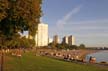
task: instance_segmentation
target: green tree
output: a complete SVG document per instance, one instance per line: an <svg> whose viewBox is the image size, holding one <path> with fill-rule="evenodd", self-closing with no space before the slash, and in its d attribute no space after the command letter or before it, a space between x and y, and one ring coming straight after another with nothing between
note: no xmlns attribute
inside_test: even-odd
<svg viewBox="0 0 108 71"><path fill-rule="evenodd" d="M69 46L69 49L78 49L78 46L76 45L73 45Z"/></svg>
<svg viewBox="0 0 108 71"><path fill-rule="evenodd" d="M35 41L33 39L29 39L25 37L23 37L19 40L20 44L20 47L25 48L29 48L34 46L35 45Z"/></svg>
<svg viewBox="0 0 108 71"><path fill-rule="evenodd" d="M41 6L42 0L0 0L0 35L1 33L0 38L0 44L2 44L1 47L3 44L4 40L6 42L8 40L14 40L14 38L13 37L17 35L15 34L19 34L20 31L22 33L27 30L32 37L34 37L35 33L36 35L37 26L40 21L41 13L42 15L41 10ZM18 44L17 42L16 44Z"/></svg>
<svg viewBox="0 0 108 71"><path fill-rule="evenodd" d="M56 44L56 47L59 49L64 49L66 47L61 44Z"/></svg>
<svg viewBox="0 0 108 71"><path fill-rule="evenodd" d="M69 45L65 43L60 44L65 48L63 49L68 49L69 47Z"/></svg>
<svg viewBox="0 0 108 71"><path fill-rule="evenodd" d="M52 42L53 43L49 43L48 46L50 46L52 48L56 48L56 45Z"/></svg>
<svg viewBox="0 0 108 71"><path fill-rule="evenodd" d="M86 46L83 44L81 44L80 43L79 48L84 49Z"/></svg>

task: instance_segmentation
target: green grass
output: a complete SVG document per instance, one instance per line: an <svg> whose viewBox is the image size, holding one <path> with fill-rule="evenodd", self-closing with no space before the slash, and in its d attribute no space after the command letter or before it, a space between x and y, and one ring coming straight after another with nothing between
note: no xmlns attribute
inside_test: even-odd
<svg viewBox="0 0 108 71"><path fill-rule="evenodd" d="M14 56L8 55L7 60L5 63L5 67L4 68L5 70L3 71L108 71L108 69L101 68L94 66L88 65L84 65L72 63L58 60L46 57L40 56L34 56L34 54L32 53L24 53L26 54L22 54L24 55L20 58Z"/></svg>

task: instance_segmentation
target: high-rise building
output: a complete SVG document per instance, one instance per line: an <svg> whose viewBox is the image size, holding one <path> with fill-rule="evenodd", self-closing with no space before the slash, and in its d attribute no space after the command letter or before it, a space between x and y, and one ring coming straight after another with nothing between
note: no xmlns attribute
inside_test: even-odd
<svg viewBox="0 0 108 71"><path fill-rule="evenodd" d="M65 36L63 39L62 43L68 44L68 36Z"/></svg>
<svg viewBox="0 0 108 71"><path fill-rule="evenodd" d="M75 45L75 37L71 35L71 36L68 37L68 44L71 45Z"/></svg>
<svg viewBox="0 0 108 71"><path fill-rule="evenodd" d="M55 35L53 38L53 43L55 44L59 43L59 39L58 35Z"/></svg>
<svg viewBox="0 0 108 71"><path fill-rule="evenodd" d="M48 44L48 25L43 23L39 23L41 24L38 24L38 28L35 38L36 46L47 46Z"/></svg>

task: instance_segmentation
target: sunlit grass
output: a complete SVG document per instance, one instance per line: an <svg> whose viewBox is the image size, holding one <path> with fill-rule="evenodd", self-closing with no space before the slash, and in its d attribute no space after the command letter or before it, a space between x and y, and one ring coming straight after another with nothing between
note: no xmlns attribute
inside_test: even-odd
<svg viewBox="0 0 108 71"><path fill-rule="evenodd" d="M32 53L26 53L20 58L19 58L15 56L8 55L6 58L8 59L5 63L5 69L4 67L5 70L3 71L108 71L108 69L99 68L94 66L88 65L78 64L67 62L62 61L46 57L40 56L36 56Z"/></svg>

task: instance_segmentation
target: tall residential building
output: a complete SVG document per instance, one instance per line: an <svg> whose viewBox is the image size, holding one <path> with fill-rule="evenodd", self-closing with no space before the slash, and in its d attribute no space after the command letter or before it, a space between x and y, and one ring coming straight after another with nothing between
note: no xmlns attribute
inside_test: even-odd
<svg viewBox="0 0 108 71"><path fill-rule="evenodd" d="M68 44L71 45L75 45L75 37L71 35L71 36L68 37Z"/></svg>
<svg viewBox="0 0 108 71"><path fill-rule="evenodd" d="M58 35L55 35L53 38L53 43L55 44L59 43L59 39Z"/></svg>
<svg viewBox="0 0 108 71"><path fill-rule="evenodd" d="M68 36L65 36L63 39L62 43L68 44Z"/></svg>
<svg viewBox="0 0 108 71"><path fill-rule="evenodd" d="M48 25L43 23L39 23L41 24L38 24L38 28L35 38L36 46L47 46L48 44Z"/></svg>

